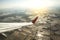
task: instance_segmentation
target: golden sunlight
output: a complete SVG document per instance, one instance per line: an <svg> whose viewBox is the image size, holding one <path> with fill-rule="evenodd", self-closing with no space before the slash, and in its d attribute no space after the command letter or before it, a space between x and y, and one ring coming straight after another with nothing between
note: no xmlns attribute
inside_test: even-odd
<svg viewBox="0 0 60 40"><path fill-rule="evenodd" d="M42 8L40 9L31 9L31 14L37 16L43 17L47 15L48 13L48 9L46 8Z"/></svg>
<svg viewBox="0 0 60 40"><path fill-rule="evenodd" d="M46 16L48 12L48 8L54 5L54 2L51 0L28 0L25 2L23 2L23 5L21 2L21 7L25 8L23 7L28 8L29 8L32 15L36 15L42 17Z"/></svg>

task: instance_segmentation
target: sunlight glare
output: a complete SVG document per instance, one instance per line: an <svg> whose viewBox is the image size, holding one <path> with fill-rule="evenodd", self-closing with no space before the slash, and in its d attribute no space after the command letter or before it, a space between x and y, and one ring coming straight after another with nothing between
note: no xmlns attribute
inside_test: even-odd
<svg viewBox="0 0 60 40"><path fill-rule="evenodd" d="M22 2L20 6L22 7L29 8L41 8L53 6L53 4L54 4L52 0L29 0L25 2Z"/></svg>

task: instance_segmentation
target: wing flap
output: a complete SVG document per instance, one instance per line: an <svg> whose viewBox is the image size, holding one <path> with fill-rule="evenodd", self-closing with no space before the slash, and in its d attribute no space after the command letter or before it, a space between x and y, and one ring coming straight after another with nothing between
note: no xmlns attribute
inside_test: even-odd
<svg viewBox="0 0 60 40"><path fill-rule="evenodd" d="M31 25L34 24L30 22L28 23L0 23L0 33L13 30L16 29L18 29L22 27L23 26Z"/></svg>
<svg viewBox="0 0 60 40"><path fill-rule="evenodd" d="M22 28L20 27L25 26L35 24L36 20L37 22L38 17L37 17L33 20L31 21L33 22L29 22L27 23L28 22L22 23L0 23L0 33L10 31L12 30Z"/></svg>

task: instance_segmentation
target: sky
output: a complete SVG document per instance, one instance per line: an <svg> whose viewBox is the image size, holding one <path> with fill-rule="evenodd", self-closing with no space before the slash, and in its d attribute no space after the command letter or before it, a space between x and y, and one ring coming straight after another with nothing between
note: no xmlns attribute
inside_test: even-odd
<svg viewBox="0 0 60 40"><path fill-rule="evenodd" d="M48 7L55 6L59 6L60 2L60 0L0 0L0 9L9 8L39 8Z"/></svg>
<svg viewBox="0 0 60 40"><path fill-rule="evenodd" d="M31 14L36 16L40 16L41 18L45 16L46 15L48 15L49 9L48 11L47 7L60 6L60 0L0 0L0 9L11 8L36 8L38 10L34 10L34 9L30 11L29 9L27 13L26 11L26 14ZM9 21L11 19L12 21L14 19L15 21L16 19L13 18L15 18L17 17L10 17L12 18L7 17L9 18L5 18L1 21L6 21L4 20ZM45 8L43 9L38 9L40 8ZM20 19L19 16L17 18ZM7 14L6 13L6 15L7 15ZM43 20L44 20L44 19L43 18Z"/></svg>

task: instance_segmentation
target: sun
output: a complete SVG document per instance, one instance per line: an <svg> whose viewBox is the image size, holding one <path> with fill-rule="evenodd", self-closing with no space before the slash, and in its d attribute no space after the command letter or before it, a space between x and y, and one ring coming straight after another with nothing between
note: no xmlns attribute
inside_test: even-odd
<svg viewBox="0 0 60 40"><path fill-rule="evenodd" d="M20 3L20 7L31 8L39 8L50 7L54 5L54 4L52 0L27 0L27 1Z"/></svg>
<svg viewBox="0 0 60 40"><path fill-rule="evenodd" d="M28 0L30 1L23 2L22 7L28 8L32 11L30 11L31 13L30 14L34 15L37 16L35 15L42 17L43 17L48 14L48 8L54 5L54 2L51 0ZM29 14L29 13L28 12L28 14Z"/></svg>

